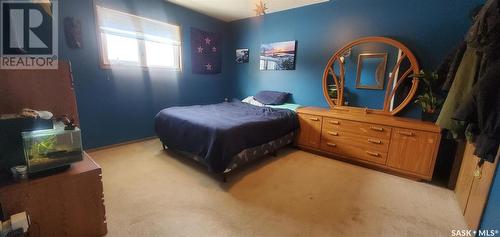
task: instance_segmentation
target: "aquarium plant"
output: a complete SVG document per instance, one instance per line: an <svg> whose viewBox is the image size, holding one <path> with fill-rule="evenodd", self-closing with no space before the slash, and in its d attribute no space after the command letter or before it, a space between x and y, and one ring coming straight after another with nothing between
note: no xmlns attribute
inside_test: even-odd
<svg viewBox="0 0 500 237"><path fill-rule="evenodd" d="M46 154L50 152L55 150L56 142L56 138L55 134L50 136L46 136L35 142L34 143L29 153L31 157L38 154Z"/></svg>

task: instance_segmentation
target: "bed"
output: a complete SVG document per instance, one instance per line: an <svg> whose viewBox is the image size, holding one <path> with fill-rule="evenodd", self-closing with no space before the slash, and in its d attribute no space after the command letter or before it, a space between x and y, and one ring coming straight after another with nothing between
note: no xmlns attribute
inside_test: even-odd
<svg viewBox="0 0 500 237"><path fill-rule="evenodd" d="M164 149L170 149L196 160L206 166L212 172L223 175L224 182L227 174L238 167L255 160L267 154L272 154L277 150L293 142L294 134L298 127L298 119L293 106L286 105L276 106L257 106L237 100L217 104L174 107L164 109L155 116L155 130L163 145Z"/></svg>

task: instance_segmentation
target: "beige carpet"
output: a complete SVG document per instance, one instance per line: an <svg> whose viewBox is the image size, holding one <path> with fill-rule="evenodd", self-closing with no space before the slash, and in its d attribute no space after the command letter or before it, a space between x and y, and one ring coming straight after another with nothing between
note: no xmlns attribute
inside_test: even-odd
<svg viewBox="0 0 500 237"><path fill-rule="evenodd" d="M424 183L409 180L289 148L282 150L276 158L270 157L243 169L229 177L228 183L219 183L220 179L210 175L202 167L191 161L162 150L158 139L92 152L91 156L102 166L105 198L109 232L107 236L142 236L146 237L165 236L358 236L450 236L450 230L466 228L452 191Z"/></svg>

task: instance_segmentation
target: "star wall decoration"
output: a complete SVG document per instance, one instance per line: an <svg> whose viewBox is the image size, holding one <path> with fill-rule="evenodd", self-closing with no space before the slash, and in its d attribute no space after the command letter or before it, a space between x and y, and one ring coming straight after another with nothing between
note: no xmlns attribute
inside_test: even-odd
<svg viewBox="0 0 500 237"><path fill-rule="evenodd" d="M191 28L191 64L192 72L196 74L216 74L221 73L222 63L222 44L220 34L218 33L209 32L195 28Z"/></svg>
<svg viewBox="0 0 500 237"><path fill-rule="evenodd" d="M258 16L265 15L268 8L267 9L265 2L264 4L262 0L259 0L259 3L256 4L256 8L254 10L256 14L256 16Z"/></svg>
<svg viewBox="0 0 500 237"><path fill-rule="evenodd" d="M212 70L212 65L211 64L207 64L206 66L205 64L206 70L210 70L208 71Z"/></svg>

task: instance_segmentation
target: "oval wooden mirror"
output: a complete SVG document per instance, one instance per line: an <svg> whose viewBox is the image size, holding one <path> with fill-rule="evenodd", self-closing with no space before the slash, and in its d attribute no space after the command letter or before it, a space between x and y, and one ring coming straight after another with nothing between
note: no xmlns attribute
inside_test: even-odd
<svg viewBox="0 0 500 237"><path fill-rule="evenodd" d="M382 37L366 37L354 41L344 46L331 57L324 71L323 78L323 93L327 102L332 109L353 110L360 110L370 113L393 115L397 114L409 104L417 91L419 80L410 76L419 73L419 66L415 56L405 45L393 39Z"/></svg>

